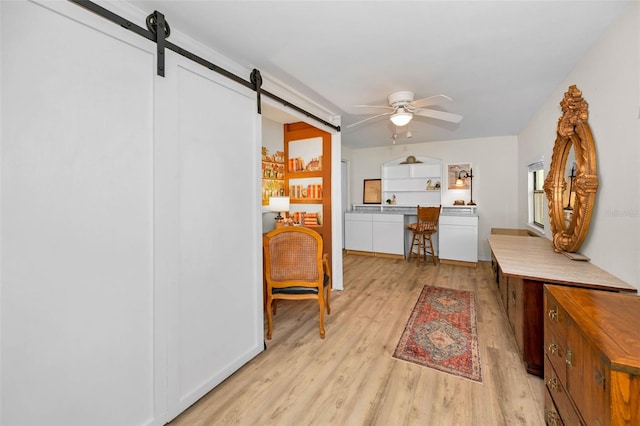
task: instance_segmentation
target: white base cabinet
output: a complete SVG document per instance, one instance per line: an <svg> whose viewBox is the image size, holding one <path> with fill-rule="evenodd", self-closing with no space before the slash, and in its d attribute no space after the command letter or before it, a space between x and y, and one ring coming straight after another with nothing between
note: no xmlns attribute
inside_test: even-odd
<svg viewBox="0 0 640 426"><path fill-rule="evenodd" d="M404 216L399 214L375 214L372 219L373 252L380 253L396 254L404 256Z"/></svg>
<svg viewBox="0 0 640 426"><path fill-rule="evenodd" d="M372 251L373 244L372 231L372 214L362 213L345 213L345 249L359 251Z"/></svg>
<svg viewBox="0 0 640 426"><path fill-rule="evenodd" d="M439 221L439 231L440 235L439 242L439 256L440 260L447 260L465 262L477 263L478 259L478 216L463 216L441 215Z"/></svg>
<svg viewBox="0 0 640 426"><path fill-rule="evenodd" d="M401 214L381 214L359 213L345 213L345 249L350 250L376 253L393 254L404 256L404 216Z"/></svg>

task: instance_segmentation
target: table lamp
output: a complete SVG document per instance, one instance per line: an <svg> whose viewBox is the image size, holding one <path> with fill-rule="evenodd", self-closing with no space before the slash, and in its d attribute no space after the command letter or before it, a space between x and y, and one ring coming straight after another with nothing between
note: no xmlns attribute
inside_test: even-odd
<svg viewBox="0 0 640 426"><path fill-rule="evenodd" d="M474 174L473 176L472 168L471 167L469 172L465 171L467 170L462 170L458 173L458 177L456 181L456 186L461 187L464 185L463 179L469 179L470 181L470 201L466 204L469 205L476 205L476 204L473 200L473 180Z"/></svg>
<svg viewBox="0 0 640 426"><path fill-rule="evenodd" d="M287 196L280 197L269 197L269 210L278 213L275 219L277 228L284 226L284 218L281 214L289 211L290 205L290 198Z"/></svg>

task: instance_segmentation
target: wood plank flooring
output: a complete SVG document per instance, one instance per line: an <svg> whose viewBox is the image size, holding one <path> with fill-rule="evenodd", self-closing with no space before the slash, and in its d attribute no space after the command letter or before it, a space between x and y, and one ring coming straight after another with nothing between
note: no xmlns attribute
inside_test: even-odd
<svg viewBox="0 0 640 426"><path fill-rule="evenodd" d="M480 262L478 268L441 264L416 266L403 260L353 255L344 255L344 291L333 291L331 301L332 313L325 317L326 339L319 338L317 304L312 301L279 303L274 322L273 339L267 342L267 349L174 420L171 425L476 425L543 425L543 383L541 379L527 374L517 352L515 340L499 302L489 262ZM483 384L393 358L392 354L421 290L426 285L474 291L476 295L480 354L482 365Z"/></svg>

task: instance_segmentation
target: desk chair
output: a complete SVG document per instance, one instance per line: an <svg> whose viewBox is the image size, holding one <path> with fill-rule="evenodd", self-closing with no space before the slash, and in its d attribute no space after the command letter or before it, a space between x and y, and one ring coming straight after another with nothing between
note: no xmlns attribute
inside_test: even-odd
<svg viewBox="0 0 640 426"><path fill-rule="evenodd" d="M435 207L423 207L417 206L417 222L408 225L408 229L412 232L412 238L411 247L409 252L408 261L410 261L415 254L417 267L422 261L426 262L427 253L431 256L435 267L437 265L433 243L432 236L437 231L439 218L441 210L441 206ZM417 247L417 252L414 252L414 247Z"/></svg>
<svg viewBox="0 0 640 426"><path fill-rule="evenodd" d="M331 314L329 304L332 285L327 253L323 253L323 244L322 237L314 230L303 227L287 226L273 230L263 236L263 244L265 267L266 295L266 310L268 322L267 340L272 338L273 321L272 316L276 313L275 304L279 299L295 300L314 299L318 300L320 337L325 338L324 319L325 306L327 314Z"/></svg>

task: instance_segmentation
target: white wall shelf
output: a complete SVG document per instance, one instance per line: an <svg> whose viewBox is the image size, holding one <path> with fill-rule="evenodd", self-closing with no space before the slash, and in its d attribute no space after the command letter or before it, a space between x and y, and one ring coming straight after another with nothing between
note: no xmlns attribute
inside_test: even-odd
<svg viewBox="0 0 640 426"><path fill-rule="evenodd" d="M443 184L442 171L442 160L426 157L417 157L414 163L407 163L407 157L382 163L382 200L384 205L386 200L396 198L396 205L405 206L430 205L441 205L441 188Z"/></svg>

